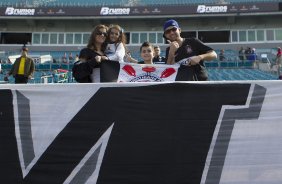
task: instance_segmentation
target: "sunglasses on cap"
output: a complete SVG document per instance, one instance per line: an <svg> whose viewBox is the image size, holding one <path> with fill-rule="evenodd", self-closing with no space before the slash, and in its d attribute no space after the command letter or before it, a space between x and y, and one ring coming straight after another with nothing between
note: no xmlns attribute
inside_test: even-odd
<svg viewBox="0 0 282 184"><path fill-rule="evenodd" d="M164 32L165 34L169 34L172 30L174 32L178 29L174 27L170 29L169 29Z"/></svg>
<svg viewBox="0 0 282 184"><path fill-rule="evenodd" d="M107 36L107 32L103 32L99 31L95 34L97 35L101 35L99 36L104 35L106 37Z"/></svg>

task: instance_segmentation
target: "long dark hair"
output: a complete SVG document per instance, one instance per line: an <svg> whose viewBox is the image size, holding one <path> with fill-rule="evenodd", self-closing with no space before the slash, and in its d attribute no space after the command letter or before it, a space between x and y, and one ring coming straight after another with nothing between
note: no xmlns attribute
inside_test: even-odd
<svg viewBox="0 0 282 184"><path fill-rule="evenodd" d="M98 33L100 29L106 29L106 32L108 32L108 27L106 25L100 24L96 26L95 27L90 36L87 46L87 48L97 51L96 42L95 37L96 39L97 33ZM102 45L101 50L103 52L105 51L106 47L106 43L105 41Z"/></svg>

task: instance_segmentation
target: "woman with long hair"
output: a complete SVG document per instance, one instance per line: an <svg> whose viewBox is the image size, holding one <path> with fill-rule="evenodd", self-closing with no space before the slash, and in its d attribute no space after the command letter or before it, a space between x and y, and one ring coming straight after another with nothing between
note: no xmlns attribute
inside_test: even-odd
<svg viewBox="0 0 282 184"><path fill-rule="evenodd" d="M77 82L85 83L96 82L100 82L100 63L106 56L104 52L106 48L106 43L105 43L107 35L108 29L108 27L104 25L100 24L95 27L91 34L88 42L87 47L81 50L79 56L79 61L75 62L74 64L73 71L73 75Z"/></svg>

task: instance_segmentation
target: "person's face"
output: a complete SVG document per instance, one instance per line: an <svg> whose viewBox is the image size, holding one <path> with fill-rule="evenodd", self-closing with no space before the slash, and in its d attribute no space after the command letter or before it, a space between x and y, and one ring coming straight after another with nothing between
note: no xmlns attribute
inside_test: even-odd
<svg viewBox="0 0 282 184"><path fill-rule="evenodd" d="M28 55L28 52L23 50L22 52L22 56L25 57Z"/></svg>
<svg viewBox="0 0 282 184"><path fill-rule="evenodd" d="M154 55L156 56L160 56L160 48L154 48Z"/></svg>
<svg viewBox="0 0 282 184"><path fill-rule="evenodd" d="M106 39L107 34L107 30L104 28L100 28L102 29L98 29L100 30L96 33L95 40L97 43L104 43Z"/></svg>
<svg viewBox="0 0 282 184"><path fill-rule="evenodd" d="M164 32L165 37L169 40L172 41L176 41L180 36L181 30L177 28L173 27L169 28Z"/></svg>
<svg viewBox="0 0 282 184"><path fill-rule="evenodd" d="M111 28L109 35L110 33L109 37L111 42L117 42L120 35L120 31L117 29L113 28L112 30Z"/></svg>
<svg viewBox="0 0 282 184"><path fill-rule="evenodd" d="M145 61L152 61L152 60L154 56L154 52L152 48L153 47L142 47L141 52L141 58Z"/></svg>

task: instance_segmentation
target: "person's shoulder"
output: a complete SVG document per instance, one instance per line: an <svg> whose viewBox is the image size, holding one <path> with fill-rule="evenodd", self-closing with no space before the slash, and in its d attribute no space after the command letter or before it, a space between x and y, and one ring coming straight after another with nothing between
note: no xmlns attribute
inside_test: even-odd
<svg viewBox="0 0 282 184"><path fill-rule="evenodd" d="M92 55L96 53L91 49L86 47L87 48L84 48L80 51L79 58L90 58L88 57Z"/></svg>
<svg viewBox="0 0 282 184"><path fill-rule="evenodd" d="M192 44L196 42L195 38L190 37L192 38L188 37L190 38L185 38L183 39L181 47L185 47L187 45L194 45Z"/></svg>
<svg viewBox="0 0 282 184"><path fill-rule="evenodd" d="M116 45L116 47L124 47L125 46L122 42L118 42L114 45Z"/></svg>
<svg viewBox="0 0 282 184"><path fill-rule="evenodd" d="M81 51L94 52L95 54L95 50L91 49L93 48L86 47L81 50Z"/></svg>
<svg viewBox="0 0 282 184"><path fill-rule="evenodd" d="M82 49L81 48L80 52L93 52L93 50L87 47L86 47Z"/></svg>
<svg viewBox="0 0 282 184"><path fill-rule="evenodd" d="M198 38L192 37L187 37L189 38L184 38L185 42L187 39L187 41L192 40L200 40Z"/></svg>
<svg viewBox="0 0 282 184"><path fill-rule="evenodd" d="M75 60L74 65L78 65L83 62L80 60L77 61L76 62Z"/></svg>
<svg viewBox="0 0 282 184"><path fill-rule="evenodd" d="M183 42L186 43L197 42L201 42L198 38L192 37L188 37L190 38L185 38Z"/></svg>

